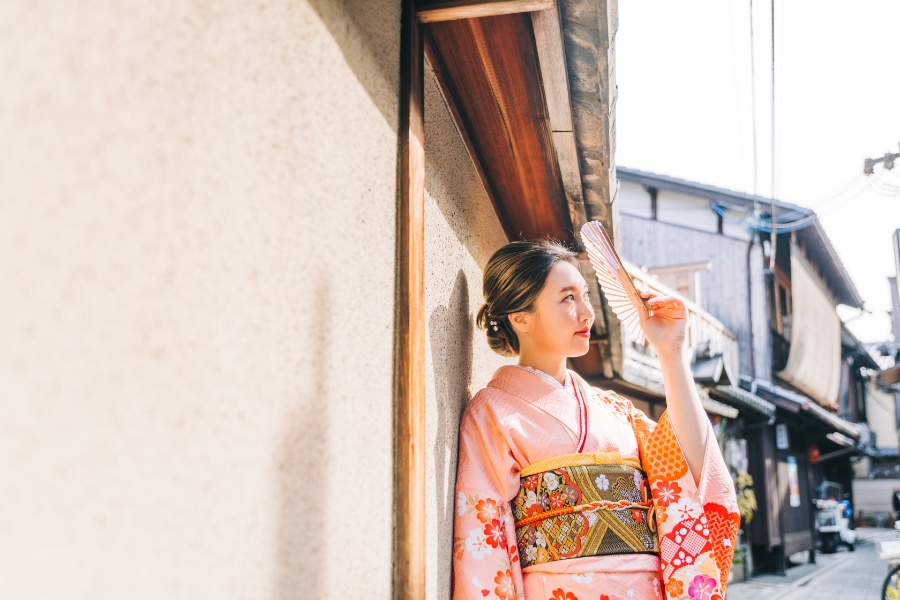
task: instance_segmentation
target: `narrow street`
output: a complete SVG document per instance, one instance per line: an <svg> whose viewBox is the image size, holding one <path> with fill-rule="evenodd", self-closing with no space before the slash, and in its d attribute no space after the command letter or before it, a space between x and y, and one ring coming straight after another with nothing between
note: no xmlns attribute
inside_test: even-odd
<svg viewBox="0 0 900 600"><path fill-rule="evenodd" d="M726 600L804 600L813 598L817 600L880 600L881 587L888 568L887 563L878 558L876 542L883 540L900 540L900 533L886 529L859 529L860 540L854 553L843 548L831 555L817 554L817 564L792 567L786 576L770 575L757 576L746 582L732 584L727 591Z"/></svg>

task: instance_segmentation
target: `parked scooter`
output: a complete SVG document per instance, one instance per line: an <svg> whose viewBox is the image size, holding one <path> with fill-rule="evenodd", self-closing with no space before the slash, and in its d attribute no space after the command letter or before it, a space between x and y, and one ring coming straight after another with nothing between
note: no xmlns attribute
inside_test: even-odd
<svg viewBox="0 0 900 600"><path fill-rule="evenodd" d="M841 485L834 482L823 481L819 489L820 498L814 501L817 510L816 515L816 529L821 545L821 552L828 554L835 552L840 545L846 545L850 551L855 551L856 532L850 528L850 519L848 515L848 506L837 499L843 498Z"/></svg>

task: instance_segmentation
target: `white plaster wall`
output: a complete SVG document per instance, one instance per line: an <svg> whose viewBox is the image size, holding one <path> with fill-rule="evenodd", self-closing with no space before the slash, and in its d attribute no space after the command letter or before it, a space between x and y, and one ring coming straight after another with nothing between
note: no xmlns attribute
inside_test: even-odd
<svg viewBox="0 0 900 600"><path fill-rule="evenodd" d="M390 595L392 510L391 422L395 249L399 2L277 1L252 3L97 1L70 4L11 0L0 4L0 327L0 598L185 598L386 598Z"/></svg>
<svg viewBox="0 0 900 600"><path fill-rule="evenodd" d="M895 401L893 394L881 391L873 381L868 381L866 385L866 413L868 425L871 432L875 434L877 448L894 448L898 446L898 432L895 426L896 418L894 409Z"/></svg>
<svg viewBox="0 0 900 600"><path fill-rule="evenodd" d="M619 189L618 193L619 203L619 210L621 214L648 218L652 218L652 204L650 195L642 185L634 182L619 180Z"/></svg>
<svg viewBox="0 0 900 600"><path fill-rule="evenodd" d="M746 223L747 216L747 211L735 209L726 209L722 225L723 235L746 241L750 241L750 232Z"/></svg>
<svg viewBox="0 0 900 600"><path fill-rule="evenodd" d="M468 400L489 381L495 370L504 364L514 363L517 359L500 357L489 348L484 331L474 327L474 319L483 301L481 281L483 268L493 252L507 241L493 208L449 113L432 72L426 64L425 95L426 185L425 244L426 276L425 284L427 404L426 425L427 479L426 483L427 547L427 598L449 599L452 560L454 499L459 418Z"/></svg>
<svg viewBox="0 0 900 600"><path fill-rule="evenodd" d="M894 479L853 479L852 484L855 516L861 512L868 516L885 515L892 515L892 496L894 488L900 484L900 480Z"/></svg>
<svg viewBox="0 0 900 600"><path fill-rule="evenodd" d="M659 221L687 226L696 229L715 233L717 229L718 218L716 214L709 206L709 201L706 199L667 190L659 190L657 198L657 217Z"/></svg>

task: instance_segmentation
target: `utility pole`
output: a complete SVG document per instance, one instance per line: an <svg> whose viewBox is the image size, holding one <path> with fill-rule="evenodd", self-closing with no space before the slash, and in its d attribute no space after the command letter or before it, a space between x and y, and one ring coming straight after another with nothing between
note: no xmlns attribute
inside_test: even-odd
<svg viewBox="0 0 900 600"><path fill-rule="evenodd" d="M864 161L864 174L868 176L873 174L875 165L879 163L883 163L884 169L889 170L893 169L895 160L900 158L900 153L894 153L886 152L883 157L875 159L867 158Z"/></svg>

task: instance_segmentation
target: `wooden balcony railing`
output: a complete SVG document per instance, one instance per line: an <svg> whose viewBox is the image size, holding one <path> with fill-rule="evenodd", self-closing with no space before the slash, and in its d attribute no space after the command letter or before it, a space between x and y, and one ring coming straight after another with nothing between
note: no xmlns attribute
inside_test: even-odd
<svg viewBox="0 0 900 600"><path fill-rule="evenodd" d="M626 270L632 277L638 287L677 297L683 301L688 311L688 343L692 356L696 356L698 349L707 347L710 355L722 354L725 373L731 383L736 384L739 376L739 354L737 338L722 322L693 302L657 280L650 274L623 260ZM644 347L638 346L623 328L624 363L623 370L627 379L629 372L637 379L634 383L643 385L649 389L662 391L662 377L653 347L648 344Z"/></svg>

